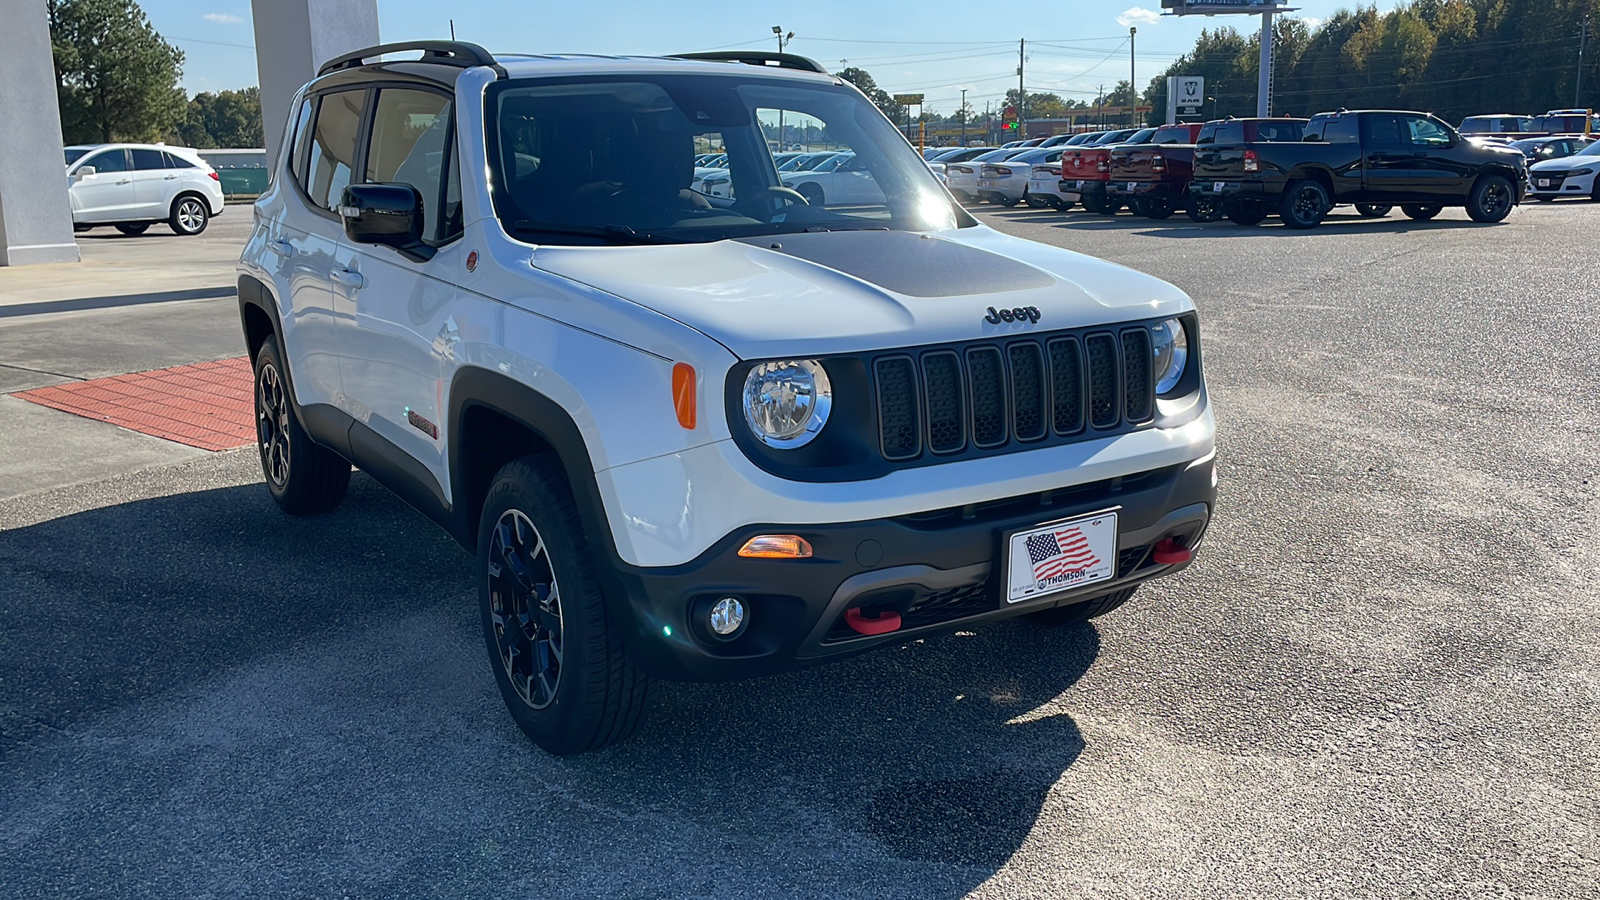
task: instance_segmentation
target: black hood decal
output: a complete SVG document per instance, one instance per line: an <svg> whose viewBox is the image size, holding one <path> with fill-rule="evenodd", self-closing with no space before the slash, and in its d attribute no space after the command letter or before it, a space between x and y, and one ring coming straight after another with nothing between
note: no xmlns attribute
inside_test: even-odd
<svg viewBox="0 0 1600 900"><path fill-rule="evenodd" d="M1040 269L987 251L910 232L886 231L843 231L791 234L742 240L746 243L770 249L848 274L888 291L906 296L935 297L982 295L1049 287L1056 279Z"/></svg>

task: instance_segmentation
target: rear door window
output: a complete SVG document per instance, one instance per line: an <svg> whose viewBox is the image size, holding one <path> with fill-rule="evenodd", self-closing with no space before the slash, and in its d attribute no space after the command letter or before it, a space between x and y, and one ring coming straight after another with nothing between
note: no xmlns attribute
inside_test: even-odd
<svg viewBox="0 0 1600 900"><path fill-rule="evenodd" d="M134 148L130 150L132 157L134 170L160 170L166 168L165 162L163 158L163 152L158 150L141 148Z"/></svg>

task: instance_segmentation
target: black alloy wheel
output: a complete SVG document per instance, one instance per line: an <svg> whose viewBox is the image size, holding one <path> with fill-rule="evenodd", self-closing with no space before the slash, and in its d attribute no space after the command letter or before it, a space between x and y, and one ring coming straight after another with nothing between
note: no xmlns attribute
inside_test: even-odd
<svg viewBox="0 0 1600 900"><path fill-rule="evenodd" d="M1487 224L1498 223L1506 218L1515 204L1515 196L1510 181L1501 175L1487 175L1477 180L1468 196L1466 207L1469 217L1475 222Z"/></svg>
<svg viewBox="0 0 1600 900"><path fill-rule="evenodd" d="M1302 179L1290 183L1286 188L1279 204L1279 216L1285 226L1297 229L1310 229L1321 223L1332 205L1327 189L1317 181Z"/></svg>
<svg viewBox="0 0 1600 900"><path fill-rule="evenodd" d="M265 476L273 487L281 490L289 481L291 448L289 443L290 413L287 392L274 360L261 364L258 374L256 400L258 442Z"/></svg>
<svg viewBox="0 0 1600 900"><path fill-rule="evenodd" d="M487 572L491 622L501 664L507 679L517 696L531 709L542 710L554 703L561 680L564 635L559 587L550 560L548 549L527 514L512 508L501 515L491 536L490 556Z"/></svg>
<svg viewBox="0 0 1600 900"><path fill-rule="evenodd" d="M1382 204L1356 203L1355 207L1359 215L1364 218L1381 218L1386 216L1392 211L1393 207L1391 204Z"/></svg>

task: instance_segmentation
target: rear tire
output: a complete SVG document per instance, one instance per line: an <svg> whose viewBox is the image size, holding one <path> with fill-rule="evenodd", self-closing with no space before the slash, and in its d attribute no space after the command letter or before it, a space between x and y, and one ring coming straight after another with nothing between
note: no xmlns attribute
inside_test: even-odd
<svg viewBox="0 0 1600 900"><path fill-rule="evenodd" d="M1139 585L1134 585L1118 591L1090 600L1066 606L1060 606L1028 614L1026 618L1040 625L1053 626L1076 624L1107 614L1124 605L1133 596Z"/></svg>
<svg viewBox="0 0 1600 900"><path fill-rule="evenodd" d="M1143 200L1141 214L1153 220L1164 220L1169 218L1174 214L1175 210L1172 200L1164 197L1153 197Z"/></svg>
<svg viewBox="0 0 1600 900"><path fill-rule="evenodd" d="M1480 178L1474 184L1467 197L1466 208L1469 217L1475 222L1483 224L1491 224L1501 222L1508 216L1515 204L1515 194L1511 182L1503 176L1490 174Z"/></svg>
<svg viewBox="0 0 1600 900"><path fill-rule="evenodd" d="M1428 221L1437 216L1442 210L1442 206L1434 205L1405 204L1401 207L1403 214L1415 221Z"/></svg>
<svg viewBox="0 0 1600 900"><path fill-rule="evenodd" d="M1386 216L1392 211L1393 207L1391 204L1376 204L1356 203L1355 207L1359 215L1363 218L1381 218Z"/></svg>
<svg viewBox="0 0 1600 900"><path fill-rule="evenodd" d="M992 201L1006 208L1014 208L1019 202L1019 198L1013 198L1000 194L996 194L991 197Z"/></svg>
<svg viewBox="0 0 1600 900"><path fill-rule="evenodd" d="M1332 205L1328 190L1320 182L1309 179L1301 179L1288 183L1278 203L1279 217L1286 227L1302 230L1314 228L1322 222Z"/></svg>
<svg viewBox="0 0 1600 900"><path fill-rule="evenodd" d="M815 183L808 182L800 185L798 191L806 200L809 206L821 208L824 203L824 192L821 186Z"/></svg>
<svg viewBox="0 0 1600 900"><path fill-rule="evenodd" d="M147 231L149 227L149 223L128 223L126 224L118 224L114 226L118 231L125 235L132 236L137 236L141 235Z"/></svg>
<svg viewBox="0 0 1600 900"><path fill-rule="evenodd" d="M1119 200L1108 198L1101 202L1099 206L1095 211L1101 215L1114 216L1122 209L1123 203Z"/></svg>
<svg viewBox="0 0 1600 900"><path fill-rule="evenodd" d="M1243 226L1254 226L1265 220L1268 214L1265 204L1257 201L1230 201L1224 205L1224 213L1231 222Z"/></svg>
<svg viewBox="0 0 1600 900"><path fill-rule="evenodd" d="M565 755L596 750L630 737L639 725L648 701L651 680L628 659L617 624L610 621L595 563L560 462L548 454L517 459L500 468L488 490L479 523L478 558L482 619L491 668L510 716L533 742L553 755Z"/></svg>
<svg viewBox="0 0 1600 900"><path fill-rule="evenodd" d="M168 222L170 228L179 235L192 236L202 233L209 223L210 212L205 200L197 195L185 194L176 198L172 205Z"/></svg>
<svg viewBox="0 0 1600 900"><path fill-rule="evenodd" d="M284 512L298 516L330 511L343 501L351 475L351 464L333 451L315 443L305 432L292 402L286 372L276 338L269 336L257 353L254 364L254 404L257 426L257 448L269 494Z"/></svg>
<svg viewBox="0 0 1600 900"><path fill-rule="evenodd" d="M1186 210L1186 214L1191 221L1198 223L1205 223L1214 222L1222 218L1223 214L1222 203L1218 198L1191 194L1189 198Z"/></svg>

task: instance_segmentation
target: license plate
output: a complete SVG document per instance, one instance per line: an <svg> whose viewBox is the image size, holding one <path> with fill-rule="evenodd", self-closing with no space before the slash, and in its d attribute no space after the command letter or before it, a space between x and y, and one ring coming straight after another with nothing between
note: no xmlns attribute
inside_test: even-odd
<svg viewBox="0 0 1600 900"><path fill-rule="evenodd" d="M1214 182L1213 187L1214 192L1221 193L1224 189L1224 182L1217 181L1219 182Z"/></svg>
<svg viewBox="0 0 1600 900"><path fill-rule="evenodd" d="M1080 191L1083 189L1085 182L1080 180L1074 183L1075 188Z"/></svg>
<svg viewBox="0 0 1600 900"><path fill-rule="evenodd" d="M993 182L989 180L979 180L977 183L979 187L993 187Z"/></svg>
<svg viewBox="0 0 1600 900"><path fill-rule="evenodd" d="M1538 179L1537 184L1541 187L1550 187L1553 183L1552 179Z"/></svg>
<svg viewBox="0 0 1600 900"><path fill-rule="evenodd" d="M1016 603L1086 586L1114 578L1117 553L1117 512L1107 511L1049 524L1030 530L1013 534L1008 538L1007 571L1007 603Z"/></svg>
<svg viewBox="0 0 1600 900"><path fill-rule="evenodd" d="M1129 182L1127 185L1127 190L1131 192L1135 191L1137 188L1137 183Z"/></svg>

